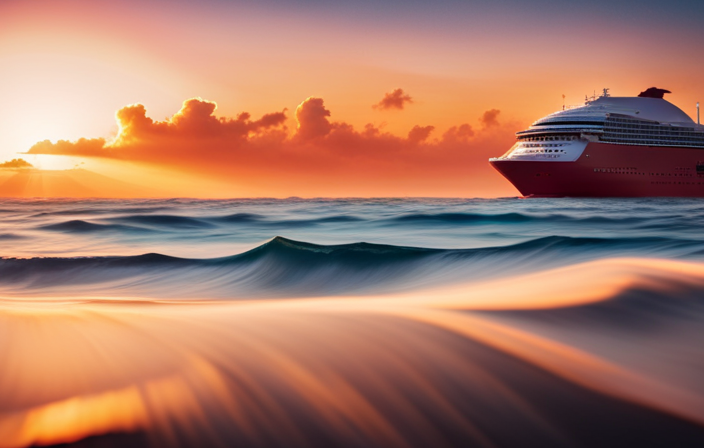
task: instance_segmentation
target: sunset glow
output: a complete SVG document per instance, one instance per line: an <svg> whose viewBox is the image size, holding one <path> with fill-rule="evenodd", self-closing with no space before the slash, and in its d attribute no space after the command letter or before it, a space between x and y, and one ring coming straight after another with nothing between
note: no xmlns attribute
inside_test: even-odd
<svg viewBox="0 0 704 448"><path fill-rule="evenodd" d="M333 448L704 448L704 124L699 123L703 89L704 2L689 0L498 0L344 0L0 0L0 448Z"/></svg>
<svg viewBox="0 0 704 448"><path fill-rule="evenodd" d="M453 4L442 10L415 4L402 6L403 15L388 5L372 13L367 4L346 16L347 6L244 4L218 2L168 4L159 2L44 2L4 2L0 7L0 60L5 68L0 76L0 95L3 101L0 159L9 160L25 152L60 154L62 150L35 147L38 142L114 140L122 124L112 118L130 104L144 104L145 116L159 124L174 119L184 101L197 97L219 104L213 116L221 120L236 120L245 112L252 122L278 112L283 118L247 135L224 135L202 127L172 148L172 141L129 142L123 139L112 157L184 172L206 181L215 178L232 185L224 195L221 187L195 190L166 188L160 195L208 197L287 196L512 196L516 191L486 164L488 157L500 155L510 148L514 133L536 118L560 108L564 93L568 104L579 104L587 93L609 86L613 94L630 96L651 85L664 85L674 92L671 100L692 115L699 92L695 74L704 68L694 54L696 23L678 21L675 16L641 17L650 27L620 21L618 8L611 17L598 21L588 6L573 11L558 7L545 16L518 5L522 13L506 17L498 7ZM303 143L294 111L309 98L319 98L332 132L324 132L319 141ZM113 168L110 175L121 182L144 182L143 176ZM583 65L590 48L598 48L599 64ZM94 186L92 194L112 197L119 192ZM69 150L85 163L93 153ZM497 111L490 127L482 119L488 111ZM61 164L45 162L38 169L64 169ZM520 16L531 22L532 32L525 34ZM68 195L59 189L42 193L51 196ZM664 70L665 65L680 67L676 72ZM576 22L573 12L582 14Z"/></svg>

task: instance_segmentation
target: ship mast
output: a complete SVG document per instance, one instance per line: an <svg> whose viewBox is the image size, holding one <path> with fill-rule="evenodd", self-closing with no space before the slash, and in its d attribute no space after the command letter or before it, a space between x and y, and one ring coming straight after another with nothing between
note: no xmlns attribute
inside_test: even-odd
<svg viewBox="0 0 704 448"><path fill-rule="evenodd" d="M603 88L602 91L602 95L598 97L596 95L596 91L594 91L592 96L590 97L587 95L585 95L585 104L589 104L589 103L594 101L599 98L608 97L610 97L609 88Z"/></svg>

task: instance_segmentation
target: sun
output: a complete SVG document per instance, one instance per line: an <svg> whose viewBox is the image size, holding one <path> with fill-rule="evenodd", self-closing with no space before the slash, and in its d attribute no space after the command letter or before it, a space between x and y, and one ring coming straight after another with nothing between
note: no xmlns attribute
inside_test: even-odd
<svg viewBox="0 0 704 448"><path fill-rule="evenodd" d="M83 160L77 157L64 156L44 155L24 154L20 157L32 164L34 168L45 171L57 171L82 168L85 164Z"/></svg>

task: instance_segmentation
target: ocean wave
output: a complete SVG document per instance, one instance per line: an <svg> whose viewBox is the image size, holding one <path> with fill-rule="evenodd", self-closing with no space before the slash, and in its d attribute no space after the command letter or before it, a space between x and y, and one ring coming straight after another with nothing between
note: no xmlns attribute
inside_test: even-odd
<svg viewBox="0 0 704 448"><path fill-rule="evenodd" d="M219 224L254 224L260 227L270 227L291 228L313 226L322 224L341 223L348 223L364 221L366 220L357 216L341 215L326 216L315 218L283 219L272 219L260 214L244 213L237 213L224 216L209 216L201 218L206 221Z"/></svg>
<svg viewBox="0 0 704 448"><path fill-rule="evenodd" d="M60 210L36 214L23 218L19 218L15 221L42 230L79 234L91 233L100 239L101 230L133 234L143 229L160 232L167 238L172 233L189 233L189 237L204 239L214 237L220 241L230 235L241 240L252 234L258 239L267 234L295 233L297 238L309 238L318 229L334 234L352 236L366 233L373 237L380 236L389 242L389 229L394 229L393 235L418 237L433 244L451 247L468 238L478 239L486 237L487 228L491 228L495 240L506 239L516 241L520 232L527 231L536 236L546 236L558 231L571 236L600 235L598 230L609 231L614 237L651 236L668 238L674 236L689 238L696 234L701 217L697 215L681 215L665 212L657 216L621 215L609 212L602 213L537 213L525 211L500 213L456 212L431 213L386 212L370 215L369 211L351 206L345 212L331 213L326 210L313 210L314 216L310 216L311 212L291 211L261 214L251 210L219 215L215 213L220 207L204 207L180 211L184 214L168 214L156 213L168 207L118 208L109 213L106 209L98 209L91 215L90 209ZM61 216L81 215L81 219L61 220ZM404 238L393 238L394 243L403 242Z"/></svg>
<svg viewBox="0 0 704 448"><path fill-rule="evenodd" d="M444 223L453 224L462 223L466 224L479 223L518 223L537 222L560 223L602 224L607 223L618 223L625 224L642 222L646 218L630 217L617 217L595 216L583 217L560 214L537 215L533 214L514 212L508 213L489 214L477 213L418 213L406 214L388 219L392 222L411 223Z"/></svg>
<svg viewBox="0 0 704 448"><path fill-rule="evenodd" d="M250 213L236 213L231 215L219 216L205 216L196 218L192 217L172 215L153 215L145 214L117 216L102 218L97 218L99 222L93 222L81 220L72 220L42 225L37 228L54 231L77 232L93 232L103 230L134 232L142 230L173 231L185 231L214 229L218 227L239 226L250 226L250 228L291 229L339 223L351 223L365 221L359 217L343 215L303 219L272 219L262 215ZM65 213L69 215L74 213Z"/></svg>
<svg viewBox="0 0 704 448"><path fill-rule="evenodd" d="M162 215L140 214L138 215L131 215L108 218L105 220L112 222L143 225L166 228L178 228L183 229L204 228L213 227L213 224L201 219L176 215Z"/></svg>
<svg viewBox="0 0 704 448"><path fill-rule="evenodd" d="M662 226L672 225L670 221L673 217L664 216L657 219L634 217L617 217L595 216L583 217L560 214L539 215L515 212L494 214L472 213L412 213L393 216L369 218L347 214L339 214L308 218L277 218L255 213L242 212L219 216L215 215L190 216L154 214L144 212L137 214L123 214L125 210L114 211L112 216L98 219L113 223L144 226L166 229L188 229L201 228L206 229L218 226L247 225L263 228L292 228L341 223L339 224L367 222L373 225L387 224L396 226L401 225L434 225L511 224L545 223L552 225L558 224L595 225L611 224L626 225L646 229L656 229ZM36 217L82 214L84 211L72 211L68 210L34 215ZM84 214L90 214L88 210Z"/></svg>
<svg viewBox="0 0 704 448"><path fill-rule="evenodd" d="M150 230L139 227L115 224L104 224L94 223L82 220L71 220L64 222L40 226L39 229L62 232L73 233L86 233L112 231L113 232L141 232L148 231Z"/></svg>
<svg viewBox="0 0 704 448"><path fill-rule="evenodd" d="M506 277L498 282L374 297L329 297L324 300L299 300L238 303L151 304L148 300L105 303L104 297L77 304L74 295L66 295L69 306L0 302L3 334L11 336L0 339L0 360L8 373L0 377L0 431L3 447L20 447L78 442L76 446L175 446L328 447L525 446L574 447L700 447L704 441L704 388L701 383L701 337L704 264L663 260L619 259L601 260L533 275ZM600 325L596 317L583 318L600 306L618 308L656 328L645 333L636 325ZM276 240L273 248L332 255L336 248ZM344 250L396 252L394 248L361 245ZM141 263L183 262L149 254ZM650 292L647 301L631 301L644 291ZM558 319L543 313L568 312Z"/></svg>
<svg viewBox="0 0 704 448"><path fill-rule="evenodd" d="M405 290L427 285L494 278L512 274L539 271L553 267L606 257L655 253L667 253L674 257L687 257L704 251L704 242L661 238L577 238L554 236L534 239L514 245L468 249L439 249L360 243L336 245L320 245L277 237L249 251L232 256L208 259L180 258L157 254L121 257L104 257L0 259L0 286L17 291L93 285L100 289L161 297L226 298L319 295ZM81 223L76 228L94 229ZM92 288L85 293L96 293Z"/></svg>
<svg viewBox="0 0 704 448"><path fill-rule="evenodd" d="M224 216L206 216L197 218L173 215L153 215L145 214L118 216L98 219L112 224L97 223L81 220L73 220L44 225L39 227L41 229L73 232L102 230L131 231L147 228L158 230L177 230L210 229L218 226L241 225L251 225L263 228L291 228L315 226L323 224L344 223L350 223L364 221L362 218L344 215L305 219L271 219L259 214L245 213L238 213Z"/></svg>
<svg viewBox="0 0 704 448"><path fill-rule="evenodd" d="M704 338L704 246L701 199L662 199L622 200L539 199L461 200L352 199L336 200L0 200L0 251L0 262L0 447L56 446L94 446L409 447L495 446L606 447L704 446Z"/></svg>
<svg viewBox="0 0 704 448"><path fill-rule="evenodd" d="M98 206L78 208L71 208L47 211L44 211L30 215L31 218L39 218L57 216L88 215L97 215L114 214L118 213L123 214L128 214L133 213L138 214L153 213L173 210L173 207L166 207L149 205L145 205L141 207L102 207ZM26 210L21 210L22 212L26 212Z"/></svg>
<svg viewBox="0 0 704 448"><path fill-rule="evenodd" d="M0 233L0 240L17 240L24 239L28 238L26 236L13 233Z"/></svg>
<svg viewBox="0 0 704 448"><path fill-rule="evenodd" d="M218 222L231 223L244 223L259 222L266 218L263 215L251 213L236 213L228 215L211 217L210 220Z"/></svg>

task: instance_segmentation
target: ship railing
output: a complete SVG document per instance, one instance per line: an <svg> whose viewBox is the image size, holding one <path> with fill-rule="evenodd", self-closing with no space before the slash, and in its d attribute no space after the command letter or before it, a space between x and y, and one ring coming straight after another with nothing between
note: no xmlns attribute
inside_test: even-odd
<svg viewBox="0 0 704 448"><path fill-rule="evenodd" d="M592 128L582 127L584 126L576 127L573 126L569 127L542 127L538 129L530 129L517 132L516 133L517 136L533 135L544 134L577 134L582 133L601 134L605 131L597 127Z"/></svg>
<svg viewBox="0 0 704 448"><path fill-rule="evenodd" d="M636 138L607 136L602 136L601 141L605 143L622 144L645 146L681 147L694 148L704 148L704 141L696 142L689 142L678 140L656 140Z"/></svg>
<svg viewBox="0 0 704 448"><path fill-rule="evenodd" d="M650 130L628 129L608 127L604 129L604 135L609 137L620 138L636 138L644 140L650 140L657 141L661 140L670 141L684 141L704 143L704 134L683 131L679 132L675 132L663 130Z"/></svg>

